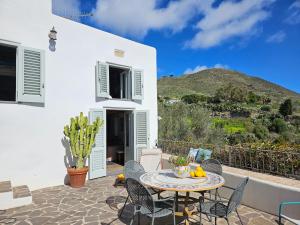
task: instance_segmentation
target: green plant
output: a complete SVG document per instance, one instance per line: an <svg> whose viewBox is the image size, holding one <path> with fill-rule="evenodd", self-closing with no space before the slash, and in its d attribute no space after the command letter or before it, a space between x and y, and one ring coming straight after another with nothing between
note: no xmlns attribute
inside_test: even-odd
<svg viewBox="0 0 300 225"><path fill-rule="evenodd" d="M279 109L279 113L284 116L291 115L292 115L293 111L293 107L291 99L288 99L286 100L281 104Z"/></svg>
<svg viewBox="0 0 300 225"><path fill-rule="evenodd" d="M266 127L261 124L258 124L254 127L253 132L258 139L264 139L268 137L269 131Z"/></svg>
<svg viewBox="0 0 300 225"><path fill-rule="evenodd" d="M187 155L179 155L177 156L170 156L169 160L169 164L170 163L176 167L181 166L188 166L193 160L192 158Z"/></svg>
<svg viewBox="0 0 300 225"><path fill-rule="evenodd" d="M98 118L90 125L88 119L81 111L80 115L70 119L70 125L66 125L64 128L64 134L69 140L72 155L76 160L76 168L80 169L84 167L84 161L90 154L93 146L95 142L95 137L98 132L100 127L103 125L103 121Z"/></svg>
<svg viewBox="0 0 300 225"><path fill-rule="evenodd" d="M275 118L272 122L272 123L269 129L272 131L276 132L277 133L282 133L286 131L287 131L288 128L286 123L283 119L279 118Z"/></svg>
<svg viewBox="0 0 300 225"><path fill-rule="evenodd" d="M263 107L262 105L260 109L263 111L268 112L272 111L271 110L271 107L268 105L263 105Z"/></svg>

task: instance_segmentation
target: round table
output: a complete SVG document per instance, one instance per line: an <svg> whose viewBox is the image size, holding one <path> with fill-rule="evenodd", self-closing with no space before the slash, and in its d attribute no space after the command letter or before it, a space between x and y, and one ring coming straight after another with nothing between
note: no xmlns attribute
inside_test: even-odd
<svg viewBox="0 0 300 225"><path fill-rule="evenodd" d="M176 191L176 202L178 199L178 192L185 192L186 194L184 204L184 212L176 213L177 216L183 216L183 215L187 216L186 224L189 224L188 219L193 213L188 209L188 202L190 198L189 192L198 192L211 190L216 189L224 185L225 181L223 177L214 173L206 172L207 177L203 178L190 178L192 177L184 178L177 178L173 173L172 169L168 169L159 171L152 172L148 172L140 176L140 181L146 186L161 190L170 191ZM177 206L178 209L178 203Z"/></svg>

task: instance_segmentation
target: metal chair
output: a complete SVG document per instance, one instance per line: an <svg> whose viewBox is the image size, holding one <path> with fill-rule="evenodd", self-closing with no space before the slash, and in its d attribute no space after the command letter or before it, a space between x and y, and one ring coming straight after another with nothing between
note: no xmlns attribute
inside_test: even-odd
<svg viewBox="0 0 300 225"><path fill-rule="evenodd" d="M297 225L300 225L300 220L298 219L294 219L287 216L282 213L284 207L287 206L297 205L300 206L300 202L281 202L279 208L279 216L278 214L279 219L278 221L279 225L282 225L282 219L288 220L289 221Z"/></svg>
<svg viewBox="0 0 300 225"><path fill-rule="evenodd" d="M145 172L145 171L142 165L136 161L134 160L130 160L124 164L124 175L126 179L131 178L136 180L139 181L140 176L144 174ZM158 194L158 197L160 197L160 191L150 188L148 190L152 195L157 194ZM120 213L120 216L122 216L122 214L127 203L129 199L129 196L127 196L126 200L122 209Z"/></svg>
<svg viewBox="0 0 300 225"><path fill-rule="evenodd" d="M176 225L175 214L175 197L170 197L162 199L154 200L151 194L146 187L145 187L138 181L136 179L128 178L125 182L125 186L131 201L134 207L134 210L130 225L132 225L136 214L138 214L138 225L139 223L139 215L141 214L146 216L152 218L152 225L154 225L155 219L171 215L173 214L173 224Z"/></svg>
<svg viewBox="0 0 300 225"><path fill-rule="evenodd" d="M207 159L206 161L205 159L201 165L204 170L210 172L215 173L219 175L222 175L222 166L220 162L218 160L214 159Z"/></svg>
<svg viewBox="0 0 300 225"><path fill-rule="evenodd" d="M235 211L236 212L241 223L243 225L243 223L237 210L237 209L241 202L243 195L244 189L246 185L248 182L249 178L247 177L236 187L228 201L220 200L216 200L209 198L205 198L204 196L200 196L199 201L200 199L200 203L198 209L198 210L200 214L200 225L201 223L202 217L201 215L204 214L209 217L214 217L215 219L215 224L217 224L217 218L223 218L227 221L228 225L229 225L229 221L228 218L231 213ZM205 202L204 200L209 200Z"/></svg>

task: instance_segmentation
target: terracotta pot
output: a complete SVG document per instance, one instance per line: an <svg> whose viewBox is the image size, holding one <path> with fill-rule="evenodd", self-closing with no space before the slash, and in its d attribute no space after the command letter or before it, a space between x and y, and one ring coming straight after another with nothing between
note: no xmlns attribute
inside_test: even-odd
<svg viewBox="0 0 300 225"><path fill-rule="evenodd" d="M81 168L81 169L72 168L68 167L67 170L69 177L70 182L70 186L74 188L79 188L85 185L86 175L89 169L88 167Z"/></svg>

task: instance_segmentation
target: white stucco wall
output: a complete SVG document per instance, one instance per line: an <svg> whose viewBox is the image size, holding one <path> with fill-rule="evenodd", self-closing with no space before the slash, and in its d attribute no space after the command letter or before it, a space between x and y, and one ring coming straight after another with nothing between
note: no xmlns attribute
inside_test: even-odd
<svg viewBox="0 0 300 225"><path fill-rule="evenodd" d="M68 122L70 117L79 114L82 110L86 115L91 108L114 107L122 107L149 110L150 120L150 147L154 146L157 135L157 100L156 71L156 50L152 47L147 46L56 16L51 13L51 0L0 0L0 39L19 43L24 46L45 50L45 106L41 107L28 104L6 103L0 102L0 181L11 180L14 185L27 184L32 189L54 185L63 184L66 171L64 160L65 150L61 143L63 127ZM114 100L96 101L95 94L95 65L97 60L125 65L144 70L144 100L140 103ZM56 51L52 52L48 49L49 45L48 32L54 26L58 33L57 38ZM125 51L125 56L121 58L114 56L114 49L120 49Z"/></svg>

